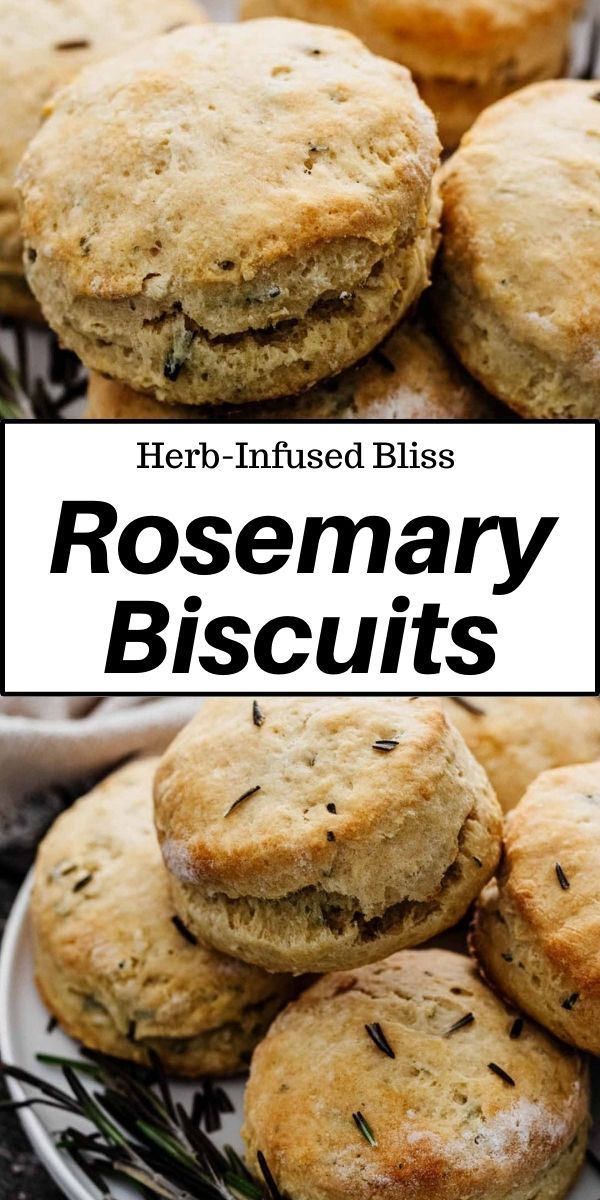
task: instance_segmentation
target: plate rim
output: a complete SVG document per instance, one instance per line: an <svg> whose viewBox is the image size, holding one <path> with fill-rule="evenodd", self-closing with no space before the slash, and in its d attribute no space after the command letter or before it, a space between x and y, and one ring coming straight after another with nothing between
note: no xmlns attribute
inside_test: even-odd
<svg viewBox="0 0 600 1200"><path fill-rule="evenodd" d="M5 1061L18 1065L12 1038L10 1014L16 958L28 918L29 904L33 883L33 868L31 868L19 889L7 919L0 949L0 1048ZM55 1183L70 1200L95 1200L94 1193L73 1173L67 1160L58 1149L40 1117L33 1109L21 1109L16 1113L34 1152ZM18 1102L27 1098L27 1093L21 1081L7 1078L6 1083L10 1097Z"/></svg>

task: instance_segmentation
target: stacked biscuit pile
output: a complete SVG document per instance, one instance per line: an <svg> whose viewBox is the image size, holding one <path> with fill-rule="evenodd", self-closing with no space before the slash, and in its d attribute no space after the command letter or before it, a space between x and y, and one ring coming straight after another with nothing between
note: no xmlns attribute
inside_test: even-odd
<svg viewBox="0 0 600 1200"><path fill-rule="evenodd" d="M171 1072L187 1075L232 1073L251 1063L243 1130L251 1172L266 1160L280 1194L290 1200L387 1197L391 1200L559 1200L567 1195L585 1157L589 1120L588 1053L600 1054L600 710L595 698L469 700L274 698L208 701L161 758L124 767L58 819L39 850L32 904L36 973L42 997L66 1030L88 1046L142 1063L156 1051ZM475 900L471 955L424 944L459 923Z"/></svg>
<svg viewBox="0 0 600 1200"><path fill-rule="evenodd" d="M26 279L50 326L92 371L88 416L197 418L217 414L255 418L498 418L497 400L522 415L588 417L600 414L600 194L600 108L597 82L554 81L566 64L574 0L463 0L452 4L438 0L246 0L238 25L195 24L148 41L153 7L139 23L131 0L125 42L142 42L108 59L104 40L81 35L54 41L51 77L65 80L73 55L55 47L86 44L74 56L101 58L55 95L46 79L31 97L20 80L2 82L14 108L27 107L19 150L33 133L31 109L47 96L43 119L16 173L22 211L19 235L11 189L6 235L0 222L0 274L24 304L28 294L15 264L22 235ZM31 73L34 50L46 63L48 33L33 22L35 6L54 8L49 0L29 0L22 22L31 44L20 68ZM472 126L455 155L440 170L436 119L446 148ZM17 157L12 144L3 173L10 187ZM0 0L0 30L10 16L15 0ZM175 26L188 0L171 0Z"/></svg>

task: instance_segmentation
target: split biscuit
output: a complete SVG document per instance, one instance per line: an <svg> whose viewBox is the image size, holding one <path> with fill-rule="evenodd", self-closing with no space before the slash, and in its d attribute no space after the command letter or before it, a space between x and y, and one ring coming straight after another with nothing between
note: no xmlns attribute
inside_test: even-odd
<svg viewBox="0 0 600 1200"><path fill-rule="evenodd" d="M294 419L303 420L340 419L457 419L484 420L503 419L501 407L480 388L445 350L422 320L405 321L364 361L298 396L241 408L211 409L211 415L233 420L242 418L260 420ZM167 405L93 372L90 379L85 417L89 419L189 420L198 419L198 408L188 405Z"/></svg>
<svg viewBox="0 0 600 1200"><path fill-rule="evenodd" d="M24 158L19 174L28 278L50 325L85 364L163 402L196 405L258 401L295 394L364 357L412 309L427 283L438 235L439 201L431 184L440 154L434 120L404 68L378 58L346 32L286 20L188 28L87 69L47 107L47 118Z"/></svg>
<svg viewBox="0 0 600 1200"><path fill-rule="evenodd" d="M188 927L205 943L272 971L321 972L373 961L398 948L423 942L459 921L499 861L501 811L486 775L435 701L374 698L272 698L255 702L232 698L208 701L162 757L155 780L155 818L164 860L172 876L173 903Z"/></svg>

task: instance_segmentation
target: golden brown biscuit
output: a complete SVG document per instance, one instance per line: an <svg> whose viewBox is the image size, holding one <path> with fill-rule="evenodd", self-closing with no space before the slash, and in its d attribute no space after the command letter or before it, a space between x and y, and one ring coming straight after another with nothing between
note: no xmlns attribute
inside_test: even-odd
<svg viewBox="0 0 600 1200"><path fill-rule="evenodd" d="M241 1069L279 1007L294 993L291 979L273 976L192 944L190 933L174 915L167 880L153 830L151 791L156 760L150 759L121 768L58 819L39 847L31 906L37 982L44 1001L67 1032L88 1047L138 1062L146 1062L148 1048L157 1051L168 1070L183 1075L231 1073Z"/></svg>
<svg viewBox="0 0 600 1200"><path fill-rule="evenodd" d="M567 60L570 24L579 0L398 0L241 0L242 17L284 16L342 26L361 38L376 53L408 66L423 98L438 118L441 139L446 147L454 147L482 110L514 90L536 80L549 79L562 75Z"/></svg>
<svg viewBox="0 0 600 1200"><path fill-rule="evenodd" d="M583 1163L587 1139L589 1089L585 1061L529 1022L518 1039L510 1036L515 1018L481 981L466 957L442 951L405 951L375 965L322 979L280 1015L255 1053L246 1094L244 1134L249 1166L260 1177L257 1155L262 1152L281 1194L292 1200L409 1200L558 1200L566 1196Z"/></svg>
<svg viewBox="0 0 600 1200"><path fill-rule="evenodd" d="M472 946L488 978L512 1001L565 1041L600 1056L600 762L546 771L532 784L522 801L506 820L505 853L498 877L484 890L477 909L472 934Z"/></svg>
<svg viewBox="0 0 600 1200"><path fill-rule="evenodd" d="M238 403L294 394L360 359L384 338L426 287L437 236L439 205L431 190L439 149L433 116L419 98L406 69L373 56L350 34L298 22L274 21L185 29L87 70L49 106L46 122L31 145L19 172L29 279L51 325L86 364L164 402L195 404Z"/></svg>
<svg viewBox="0 0 600 1200"><path fill-rule="evenodd" d="M163 32L176 25L204 20L201 9L193 0L103 0L102 4L89 0L71 0L68 4L54 0L0 0L0 104L2 115L0 130L0 313L40 320L40 311L24 281L17 197L13 179L28 142L39 128L43 107L56 89L70 80L84 65Z"/></svg>
<svg viewBox="0 0 600 1200"><path fill-rule="evenodd" d="M259 702L260 723L251 700L230 698L205 702L197 717L179 734L160 762L155 781L155 818L165 863L173 875L173 901L186 924L206 943L271 970L319 972L372 961L395 949L424 941L458 921L496 866L499 851L500 809L484 772L434 701L367 698L279 698Z"/></svg>
<svg viewBox="0 0 600 1200"><path fill-rule="evenodd" d="M488 390L523 415L535 418L596 418L600 416L600 194L600 95L598 82L566 81L533 85L485 111L442 171L443 214L443 243L432 301L440 330L465 366Z"/></svg>
<svg viewBox="0 0 600 1200"><path fill-rule="evenodd" d="M218 415L232 419L251 417L256 420L289 419L470 419L477 420L502 419L502 410L462 369L441 346L421 320L402 323L385 342L360 364L296 397L240 408L218 409ZM89 419L198 419L198 409L188 405L166 405L92 372L85 416Z"/></svg>
<svg viewBox="0 0 600 1200"><path fill-rule="evenodd" d="M553 768L600 758L600 704L597 697L541 697L485 696L473 699L451 698L443 701L448 717L455 723L471 751L487 772L503 810L507 812L518 804L528 787L541 772Z"/></svg>

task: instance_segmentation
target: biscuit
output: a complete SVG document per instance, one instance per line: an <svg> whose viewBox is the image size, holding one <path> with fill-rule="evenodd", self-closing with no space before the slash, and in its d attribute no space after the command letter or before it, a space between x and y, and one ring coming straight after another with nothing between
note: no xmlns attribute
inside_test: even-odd
<svg viewBox="0 0 600 1200"><path fill-rule="evenodd" d="M168 403L209 404L266 400L297 392L359 360L384 338L425 289L437 236L439 205L431 187L439 149L433 116L420 99L406 69L373 56L350 34L289 20L185 29L84 71L54 102L20 169L28 278L50 324L87 365Z"/></svg>
<svg viewBox="0 0 600 1200"><path fill-rule="evenodd" d="M405 951L356 972L335 974L320 980L279 1016L255 1053L245 1099L244 1137L250 1169L260 1178L258 1152L262 1152L280 1193L292 1200L348 1200L463 1200L558 1200L566 1196L583 1162L587 1142L589 1089L585 1060L532 1024L526 1023L519 1038L509 1036L515 1018L483 983L465 956L437 950Z"/></svg>
<svg viewBox="0 0 600 1200"><path fill-rule="evenodd" d="M449 148L454 147L482 110L516 89L536 80L555 78L563 73L568 55L570 26L578 0L452 0L452 4L433 0L242 0L241 13L244 17L284 16L342 26L361 38L373 52L408 66L423 98L436 115L443 144Z"/></svg>
<svg viewBox="0 0 600 1200"><path fill-rule="evenodd" d="M443 243L432 301L441 333L470 372L492 393L523 415L535 418L597 418L600 414L600 188L600 105L598 83L569 80L533 85L484 112L442 171L443 215Z"/></svg>
<svg viewBox="0 0 600 1200"><path fill-rule="evenodd" d="M403 322L382 345L360 364L298 396L244 408L219 409L219 415L232 420L250 416L257 420L288 419L463 419L482 420L501 419L501 409L462 369L447 353L421 320ZM90 419L197 419L198 410L188 405L164 405L150 396L136 393L119 383L92 373L85 416Z"/></svg>
<svg viewBox="0 0 600 1200"><path fill-rule="evenodd" d="M167 879L153 830L151 790L156 760L144 760L121 768L58 819L39 847L31 907L37 983L44 1001L67 1032L87 1047L137 1062L146 1063L149 1049L158 1052L167 1070L180 1075L219 1074L241 1070L274 1015L295 990L291 979L274 976L192 944L191 936L173 914Z"/></svg>
<svg viewBox="0 0 600 1200"><path fill-rule="evenodd" d="M477 908L470 941L488 979L507 997L562 1039L600 1056L600 762L545 771L530 787L520 804L508 815L505 832L505 851L498 877L484 890Z"/></svg>
<svg viewBox="0 0 600 1200"><path fill-rule="evenodd" d="M272 970L321 972L372 961L398 948L422 942L456 923L496 868L502 815L487 778L435 701L367 698L271 698L254 705L249 699L206 701L198 715L177 737L162 759L155 780L155 818L165 864L173 874L172 899L181 917L200 939L220 950Z"/></svg>
<svg viewBox="0 0 600 1200"><path fill-rule="evenodd" d="M201 9L191 0L106 0L100 5L92 0L72 0L67 4L49 0L0 0L0 105L3 117L0 133L0 312L21 318L40 319L40 311L24 281L17 194L13 184L17 167L29 141L38 130L43 107L56 89L66 83L86 64L166 31L177 24L203 20Z"/></svg>
<svg viewBox="0 0 600 1200"><path fill-rule="evenodd" d="M520 801L528 787L541 772L556 767L591 761L600 757L600 705L597 697L545 697L485 696L471 700L455 697L442 701L448 716L456 725L474 756L486 770L504 812L508 812Z"/></svg>

